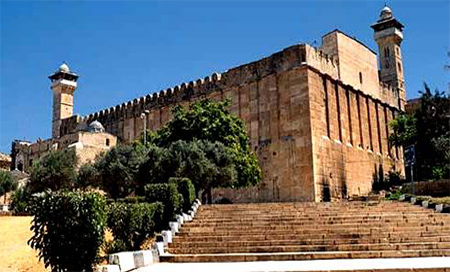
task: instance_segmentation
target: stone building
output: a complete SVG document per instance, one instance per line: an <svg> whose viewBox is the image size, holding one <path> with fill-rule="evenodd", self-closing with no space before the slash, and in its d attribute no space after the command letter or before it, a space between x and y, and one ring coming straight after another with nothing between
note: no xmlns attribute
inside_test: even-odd
<svg viewBox="0 0 450 272"><path fill-rule="evenodd" d="M371 190L373 181L381 179L390 170L403 171L402 150L389 145L388 138L390 131L388 124L405 107L405 92L401 48L403 24L397 21L388 7L384 7L377 22L372 25L379 55L359 41L338 30L334 30L322 37L322 46L317 48L307 44L293 45L260 60L233 68L221 74L215 73L205 78L189 82L84 116L72 115L73 99L77 76L62 68L59 75L52 78L65 86L54 86L53 137L50 141L60 141L69 135L77 135L81 128L94 121L101 122L108 133L116 136L120 142L131 142L139 136L145 126L151 130L157 130L171 118L171 108L177 104L186 106L196 100L206 98L217 100L230 99L232 103L230 111L245 121L252 148L258 155L264 177L260 186L239 190L217 189L214 193L236 201L266 202L271 201L327 201L340 199L353 195L367 195Z"/></svg>

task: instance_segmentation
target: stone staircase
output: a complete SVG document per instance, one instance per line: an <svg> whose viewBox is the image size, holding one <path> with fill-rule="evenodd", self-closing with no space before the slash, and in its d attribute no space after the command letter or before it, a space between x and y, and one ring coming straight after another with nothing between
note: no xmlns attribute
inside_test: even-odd
<svg viewBox="0 0 450 272"><path fill-rule="evenodd" d="M193 221L184 224L169 246L167 255L160 258L164 262L218 262L281 261L330 259L383 258L416 257L429 257L450 256L450 215L438 213L428 209L406 203L382 201L378 202L307 203L282 203L215 205L202 205Z"/></svg>

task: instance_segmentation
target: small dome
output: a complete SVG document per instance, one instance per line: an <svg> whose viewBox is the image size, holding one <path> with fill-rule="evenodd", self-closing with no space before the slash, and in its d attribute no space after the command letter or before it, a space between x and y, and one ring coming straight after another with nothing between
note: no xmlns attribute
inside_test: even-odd
<svg viewBox="0 0 450 272"><path fill-rule="evenodd" d="M380 14L380 18L383 20L388 19L393 17L392 14L392 10L387 6L385 6L382 10Z"/></svg>
<svg viewBox="0 0 450 272"><path fill-rule="evenodd" d="M105 130L103 126L99 121L95 120L96 121L91 122L89 126L88 127L88 132L95 132L93 133L100 132L105 132Z"/></svg>
<svg viewBox="0 0 450 272"><path fill-rule="evenodd" d="M70 70L69 66L64 62L63 62L59 68L59 71L62 72L69 72Z"/></svg>

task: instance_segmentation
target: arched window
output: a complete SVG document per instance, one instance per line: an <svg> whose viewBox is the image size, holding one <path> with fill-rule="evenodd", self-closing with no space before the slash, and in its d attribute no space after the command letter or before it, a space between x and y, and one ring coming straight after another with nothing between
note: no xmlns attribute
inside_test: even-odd
<svg viewBox="0 0 450 272"><path fill-rule="evenodd" d="M385 58L388 58L390 56L390 52L388 47L385 47L384 52Z"/></svg>

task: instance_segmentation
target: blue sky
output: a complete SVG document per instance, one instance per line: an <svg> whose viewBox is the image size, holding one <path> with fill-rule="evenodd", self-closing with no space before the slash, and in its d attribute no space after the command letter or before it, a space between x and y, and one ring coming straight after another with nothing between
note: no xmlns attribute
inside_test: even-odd
<svg viewBox="0 0 450 272"><path fill-rule="evenodd" d="M376 50L370 25L376 21L385 1L290 1L284 2L254 1L246 2L230 1L226 2L150 1L0 1L0 151L9 153L12 139L26 139L34 141L38 138L49 138L51 133L52 95L48 76L64 61L80 75L79 86L75 94L75 113L83 115L127 101L140 96L170 87L261 58L296 43L320 43L322 35L337 28L355 37ZM397 18L405 25L403 49L404 64L408 98L416 97L424 82L428 82L432 87L447 91L450 74L443 68L450 60L447 56L449 49L450 1L387 1Z"/></svg>

